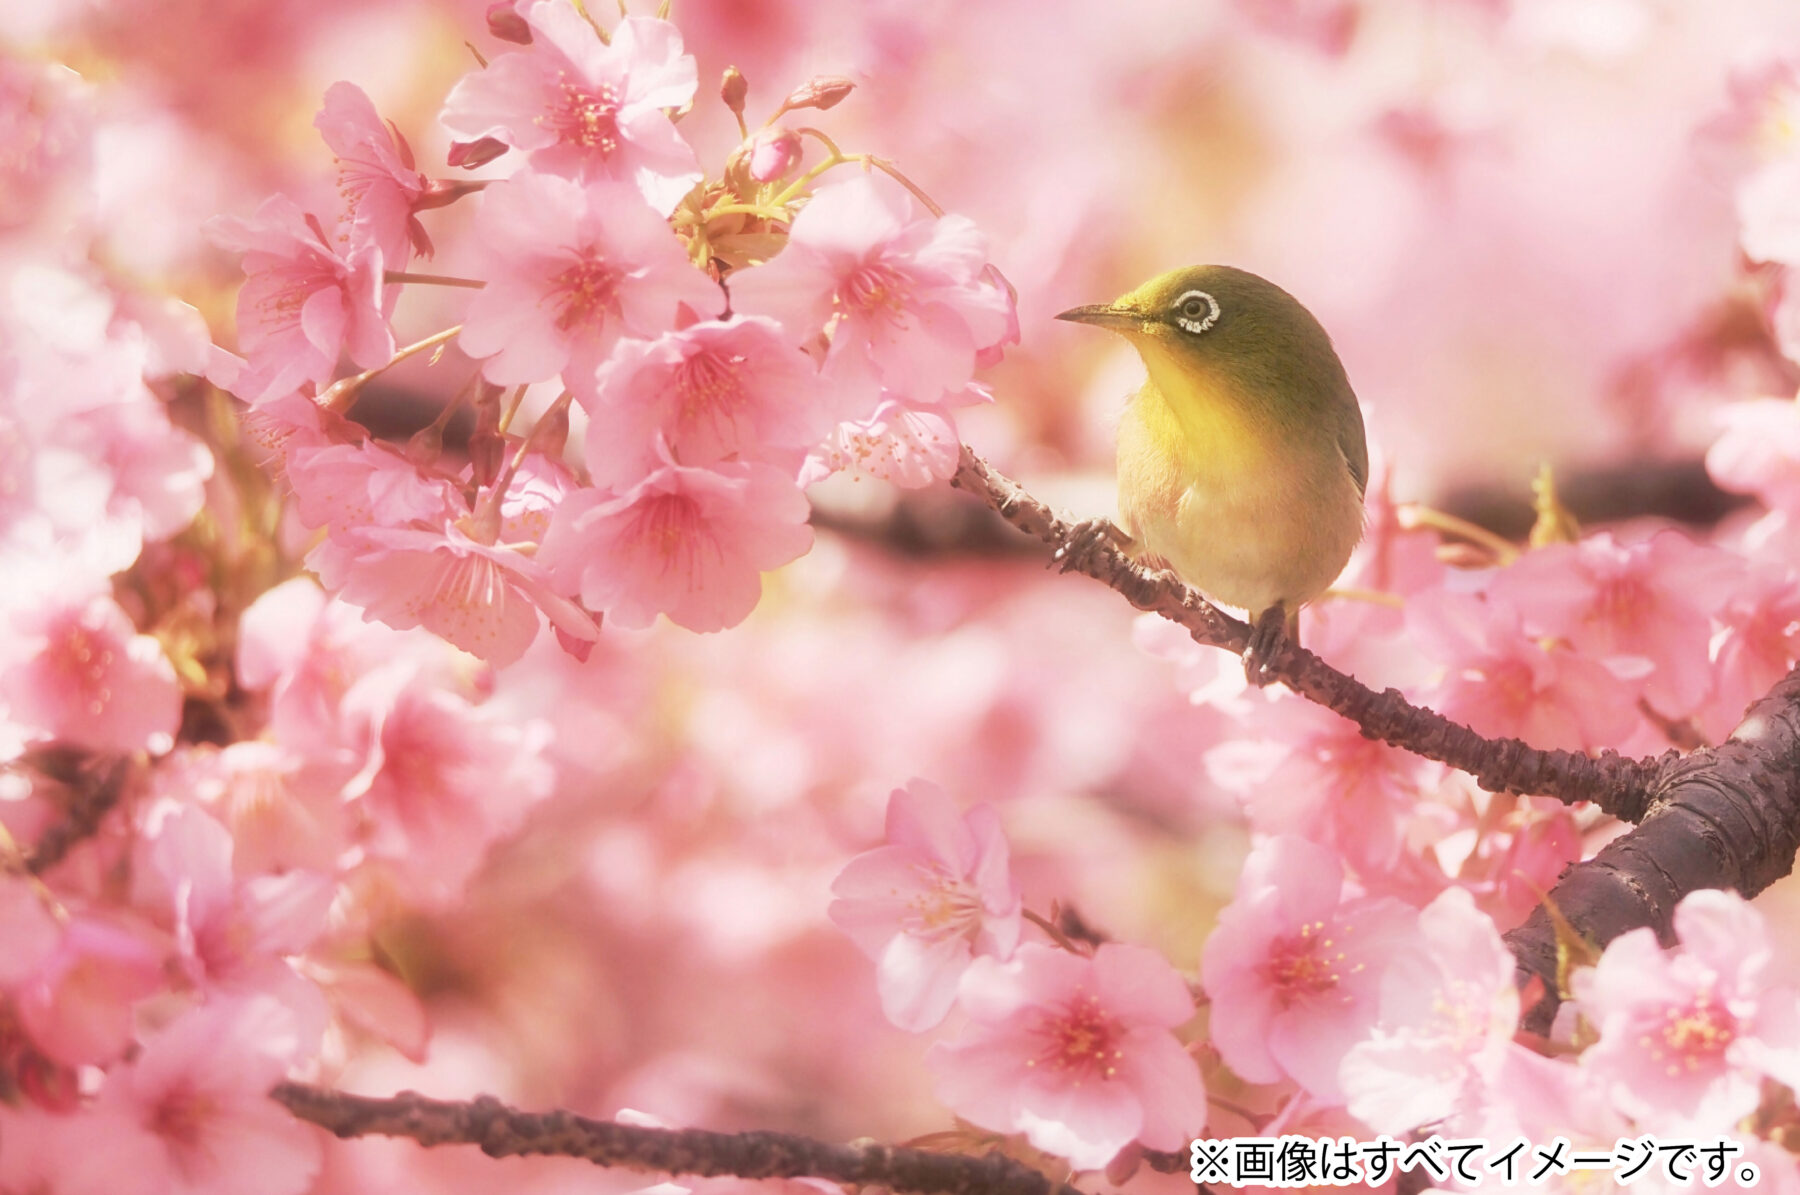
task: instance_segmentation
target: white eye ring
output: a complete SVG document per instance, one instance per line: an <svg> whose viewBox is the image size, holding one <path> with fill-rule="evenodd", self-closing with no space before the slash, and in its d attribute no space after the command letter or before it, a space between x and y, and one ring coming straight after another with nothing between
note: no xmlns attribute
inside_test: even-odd
<svg viewBox="0 0 1800 1195"><path fill-rule="evenodd" d="M1185 292L1174 302L1175 323L1184 330L1192 334L1204 333L1217 322L1221 314L1219 304L1209 293L1197 289ZM1203 318L1188 314L1187 309L1197 299L1206 305L1207 313Z"/></svg>

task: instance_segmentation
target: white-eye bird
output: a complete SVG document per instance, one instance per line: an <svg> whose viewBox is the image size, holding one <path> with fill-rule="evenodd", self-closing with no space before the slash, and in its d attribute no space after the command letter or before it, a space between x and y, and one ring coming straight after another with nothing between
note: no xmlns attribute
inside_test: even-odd
<svg viewBox="0 0 1800 1195"><path fill-rule="evenodd" d="M1163 564L1216 602L1248 610L1254 629L1245 657L1250 679L1264 684L1268 662L1295 624L1299 607L1321 595L1338 577L1361 536L1368 466L1364 426L1358 402L1328 335L1311 313L1287 292L1257 275L1227 266L1201 265L1163 273L1109 304L1077 307L1056 317L1112 329L1134 344L1149 374L1125 410L1118 432L1119 511L1131 552L1146 564Z"/></svg>

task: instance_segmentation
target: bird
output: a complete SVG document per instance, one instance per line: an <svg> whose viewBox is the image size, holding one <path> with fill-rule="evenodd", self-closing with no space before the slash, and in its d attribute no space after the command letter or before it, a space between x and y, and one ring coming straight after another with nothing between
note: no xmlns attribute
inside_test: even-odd
<svg viewBox="0 0 1800 1195"><path fill-rule="evenodd" d="M1110 303L1076 307L1055 317L1112 330L1134 345L1148 374L1120 417L1117 448L1119 525L1090 520L1143 565L1168 568L1211 600L1249 612L1253 629L1244 656L1247 677L1258 686L1272 680L1271 663L1287 641L1298 641L1297 611L1326 591L1340 574L1363 534L1368 458L1362 412L1342 363L1320 322L1291 294L1256 274L1225 265L1197 265L1160 274Z"/></svg>

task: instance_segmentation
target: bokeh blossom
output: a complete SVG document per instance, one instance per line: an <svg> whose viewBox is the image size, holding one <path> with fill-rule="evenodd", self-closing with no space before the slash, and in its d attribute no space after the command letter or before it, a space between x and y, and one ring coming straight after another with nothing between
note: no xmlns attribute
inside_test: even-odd
<svg viewBox="0 0 1800 1195"><path fill-rule="evenodd" d="M878 965L877 984L888 1019L905 1030L924 1031L940 1023L956 998L958 982L977 954L1005 961L1017 946L1022 928L1020 896L1008 866L1008 848L993 807L981 804L960 817L946 792L928 782L917 780L890 795L887 812L887 844L854 858L834 882L828 914Z"/></svg>
<svg viewBox="0 0 1800 1195"><path fill-rule="evenodd" d="M1212 1004L1211 1031L1226 1064L1250 1083L1272 1083L1290 1077L1323 1101L1341 1100L1337 1072L1345 1054L1367 1036L1376 1023L1385 968L1414 932L1415 912L1392 898L1345 896L1342 864L1329 850L1297 837L1276 837L1261 844L1245 863L1236 898L1226 907L1207 943L1201 979Z"/></svg>
<svg viewBox="0 0 1800 1195"><path fill-rule="evenodd" d="M1763 918L1736 894L1703 889L1684 898L1674 914L1679 951L1667 954L1648 929L1633 930L1611 941L1594 968L1577 972L1572 981L1577 1002L1599 1032L1599 1041L1583 1054L1582 1066L1600 1081L1617 1109L1643 1121L1686 1126L1701 1132L1726 1132L1757 1105L1764 1075L1793 1087L1800 1082L1800 993L1769 975L1772 948Z"/></svg>
<svg viewBox="0 0 1800 1195"><path fill-rule="evenodd" d="M1140 947L1105 944L1089 959L1037 944L1026 944L1006 963L979 957L964 975L958 999L970 1022L960 1038L931 1049L938 1098L959 1116L1000 1132L1022 1132L1035 1147L1065 1158L1077 1169L1100 1169L1133 1139L1152 1149L1179 1150L1205 1126L1207 1103L1198 1068L1171 1031L1191 1018L1194 1003L1185 983L1161 957Z"/></svg>
<svg viewBox="0 0 1800 1195"><path fill-rule="evenodd" d="M1374 1033L1344 1055L1338 1078L1351 1113L1378 1131L1393 1132L1432 1122L1479 1105L1489 1087L1497 1085L1513 1046L1520 1008L1514 961L1490 919L1479 912L1468 892L1452 887L1418 912L1418 939L1395 953L1381 979L1379 1012Z"/></svg>

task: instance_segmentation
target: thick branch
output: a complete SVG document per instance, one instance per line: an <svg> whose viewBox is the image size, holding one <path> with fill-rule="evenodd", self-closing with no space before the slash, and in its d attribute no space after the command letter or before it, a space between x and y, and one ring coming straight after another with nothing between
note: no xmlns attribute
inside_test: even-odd
<svg viewBox="0 0 1800 1195"><path fill-rule="evenodd" d="M1560 750L1539 750L1513 738L1487 739L1433 711L1409 704L1394 688L1377 693L1291 642L1274 657L1270 671L1292 690L1356 722L1363 735L1464 770L1488 791L1555 796L1567 803L1588 800L1622 820L1636 821L1645 813L1645 793L1660 767L1677 757L1672 751L1661 760L1632 760L1607 749L1596 757ZM1248 642L1249 627L1224 613L1168 573L1145 570L1109 541L1081 542L1078 525L1062 518L965 446L952 484L976 495L1012 525L1054 547L1066 571L1079 571L1117 590L1135 606L1179 623L1201 644L1241 653Z"/></svg>
<svg viewBox="0 0 1800 1195"><path fill-rule="evenodd" d="M1589 940L1601 945L1634 928L1650 926L1668 943L1674 906L1689 892L1710 888L1730 889L1751 897L1791 871L1800 842L1800 669L1795 670L1752 706L1726 743L1667 762L1647 791L1648 809L1639 826L1605 846L1594 858L1568 867L1547 898ZM1556 932L1542 907L1506 937L1523 973L1543 977L1547 994L1526 1016L1527 1028L1546 1033L1557 1006Z"/></svg>
<svg viewBox="0 0 1800 1195"><path fill-rule="evenodd" d="M583 1158L597 1165L663 1173L708 1176L729 1175L753 1179L815 1177L854 1186L871 1185L922 1195L1083 1195L1077 1188L1053 1182L1040 1172L994 1152L978 1158L879 1145L835 1145L795 1135L763 1131L732 1134L695 1129L662 1129L591 1119L563 1111L526 1114L485 1095L468 1102L434 1100L409 1091L385 1099L356 1096L296 1083L281 1083L270 1094L297 1116L343 1137L374 1135L408 1137L424 1145L473 1144L490 1156L550 1155Z"/></svg>

